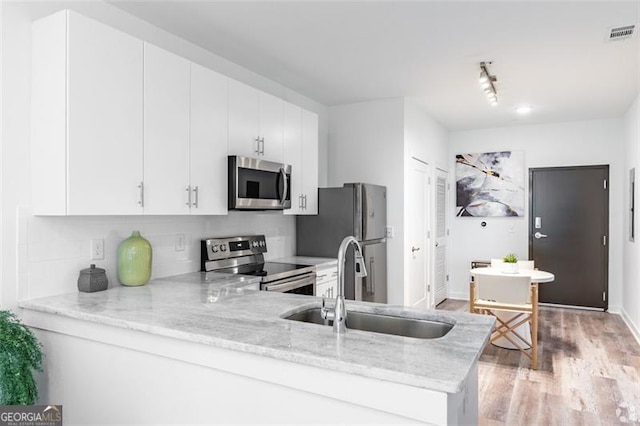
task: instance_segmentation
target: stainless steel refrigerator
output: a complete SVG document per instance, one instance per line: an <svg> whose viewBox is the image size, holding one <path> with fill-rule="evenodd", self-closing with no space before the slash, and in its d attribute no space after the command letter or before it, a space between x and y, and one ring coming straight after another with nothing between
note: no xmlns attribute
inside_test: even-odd
<svg viewBox="0 0 640 426"><path fill-rule="evenodd" d="M362 246L368 277L360 278L355 276L353 247L348 250L345 268L345 295L347 299L387 303L387 264L385 231L386 225L386 187L361 183L349 183L339 188L319 188L318 216L296 216L296 231L297 255L304 256L337 257L338 249L344 237L353 235Z"/></svg>

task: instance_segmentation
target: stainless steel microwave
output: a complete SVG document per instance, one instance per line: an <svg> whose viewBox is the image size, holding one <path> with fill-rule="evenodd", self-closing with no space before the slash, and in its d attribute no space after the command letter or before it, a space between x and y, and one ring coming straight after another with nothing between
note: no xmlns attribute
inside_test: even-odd
<svg viewBox="0 0 640 426"><path fill-rule="evenodd" d="M228 156L228 180L229 184L228 197L228 210L278 210L289 209L291 205L290 189L291 185L291 166L284 164L254 158L238 156Z"/></svg>

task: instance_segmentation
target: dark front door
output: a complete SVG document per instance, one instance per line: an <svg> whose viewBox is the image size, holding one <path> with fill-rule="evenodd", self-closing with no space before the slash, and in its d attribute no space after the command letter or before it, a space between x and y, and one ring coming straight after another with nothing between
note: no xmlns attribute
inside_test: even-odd
<svg viewBox="0 0 640 426"><path fill-rule="evenodd" d="M539 168L530 169L529 176L530 188L529 257L534 260L536 268L555 274L555 282L539 284L539 302L547 303L608 309L608 219L609 205L608 186L609 166L584 166L578 167Z"/></svg>

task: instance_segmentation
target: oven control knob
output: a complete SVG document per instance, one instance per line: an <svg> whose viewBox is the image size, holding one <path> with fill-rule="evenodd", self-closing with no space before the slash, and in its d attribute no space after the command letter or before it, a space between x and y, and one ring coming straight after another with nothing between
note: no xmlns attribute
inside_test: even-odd
<svg viewBox="0 0 640 426"><path fill-rule="evenodd" d="M220 246L220 250L224 252L225 250L226 252L227 248L225 244L221 244Z"/></svg>
<svg viewBox="0 0 640 426"><path fill-rule="evenodd" d="M263 247L266 245L265 241L263 240L260 241L260 246Z"/></svg>
<svg viewBox="0 0 640 426"><path fill-rule="evenodd" d="M218 251L218 245L212 245L212 248L211 249L213 253L217 253Z"/></svg>
<svg viewBox="0 0 640 426"><path fill-rule="evenodd" d="M259 244L258 241L253 241L252 245L253 245L254 248L257 248Z"/></svg>

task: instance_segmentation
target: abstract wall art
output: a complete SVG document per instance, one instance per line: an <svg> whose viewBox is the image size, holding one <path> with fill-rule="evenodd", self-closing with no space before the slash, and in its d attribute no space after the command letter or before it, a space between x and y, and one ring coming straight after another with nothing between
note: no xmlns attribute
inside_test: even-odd
<svg viewBox="0 0 640 426"><path fill-rule="evenodd" d="M524 153L520 151L503 151L495 152L456 155L456 216L461 217L467 216L476 217L495 217L524 216Z"/></svg>

